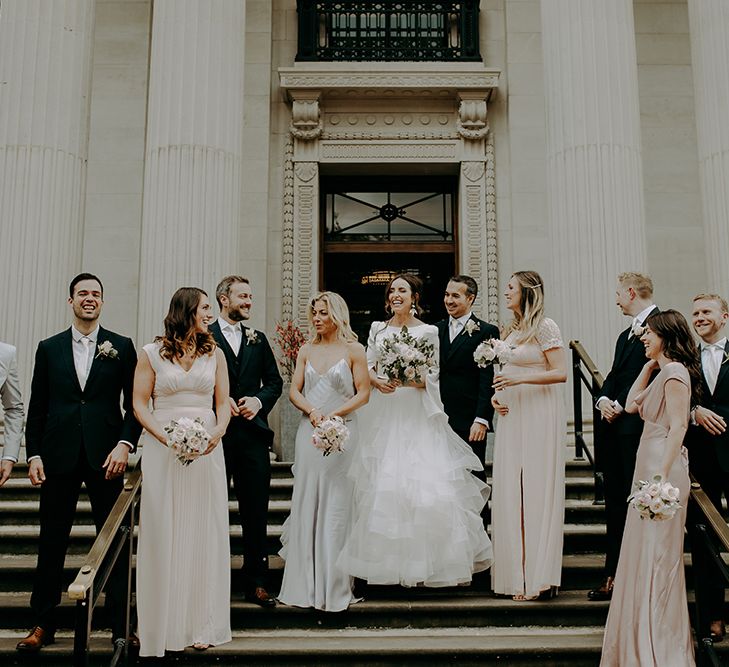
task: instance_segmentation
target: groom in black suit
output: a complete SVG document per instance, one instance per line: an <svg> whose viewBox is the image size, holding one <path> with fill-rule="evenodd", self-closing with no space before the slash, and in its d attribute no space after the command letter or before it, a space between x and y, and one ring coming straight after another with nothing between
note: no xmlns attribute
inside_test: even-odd
<svg viewBox="0 0 729 667"><path fill-rule="evenodd" d="M449 317L437 323L440 342L440 387L441 399L451 427L462 439L469 444L481 462L485 465L486 434L491 428L494 412L491 400L493 393L493 365L481 370L473 359L475 349L482 341L492 338L499 339L499 329L476 317L471 310L479 288L472 277L458 274L450 279L445 290L444 303ZM475 471L474 475L486 482L486 471Z"/></svg>
<svg viewBox="0 0 729 667"><path fill-rule="evenodd" d="M232 478L238 503L243 531L243 574L246 600L264 607L275 607L275 599L266 591L266 577L268 568L267 526L271 471L269 451L274 435L267 422L268 415L281 394L283 384L271 347L263 332L243 326L242 322L248 319L253 297L248 279L241 276L226 276L216 288L216 298L221 310L220 318L210 326L210 330L226 357L230 383L230 401L232 417L223 441L228 479Z"/></svg>
<svg viewBox="0 0 729 667"><path fill-rule="evenodd" d="M596 402L602 420L595 430L597 451L604 475L605 505L607 540L604 580L601 585L588 593L588 599L595 601L611 599L614 581L628 507L627 499L631 492L637 451L644 423L638 414L625 413L627 395L632 385L647 361L644 346L640 340L641 330L647 318L660 310L652 303L653 285L648 275L632 272L619 275L616 293L616 303L624 315L632 318L631 325L620 334L617 340L613 364L604 382L601 395Z"/></svg>
<svg viewBox="0 0 729 667"><path fill-rule="evenodd" d="M693 299L692 324L700 339L703 380L703 398L700 405L695 407L691 415L691 422L685 442L689 451L689 469L718 510L722 512L722 494L729 502L729 433L726 426L729 421L729 346L724 328L729 316L729 309L724 298L715 294L700 294ZM693 549L693 563L708 618L711 624L710 631L714 640L723 639L725 632L723 617L725 592L723 579L704 550ZM695 521L691 519L686 523L692 540L696 539L694 529ZM688 505L693 519L692 504Z"/></svg>
<svg viewBox="0 0 729 667"><path fill-rule="evenodd" d="M25 436L30 479L34 486L40 486L40 533L37 565L31 601L36 626L17 646L17 650L33 652L54 641L56 626L55 610L61 599L64 561L82 481L86 485L97 533L101 529L121 490L129 453L134 447L142 430L132 412L132 387L137 358L132 340L98 326L103 301L103 288L100 280L92 274L79 274L70 284L68 301L73 311L73 326L41 342L36 352ZM106 606L111 615L112 641L125 638L125 609L126 569L121 562L108 581ZM120 398L123 394L124 414L120 407Z"/></svg>

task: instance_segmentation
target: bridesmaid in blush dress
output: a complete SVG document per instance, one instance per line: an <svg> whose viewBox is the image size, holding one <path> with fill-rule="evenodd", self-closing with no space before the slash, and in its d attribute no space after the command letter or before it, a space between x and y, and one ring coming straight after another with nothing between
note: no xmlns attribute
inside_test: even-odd
<svg viewBox="0 0 729 667"><path fill-rule="evenodd" d="M701 380L700 354L685 320L678 311L668 310L648 317L642 338L649 360L628 393L626 411L639 413L645 423L637 454L634 482L652 480L656 474L679 489L681 508L671 519L660 521L642 519L637 511L629 508L604 638L601 667L624 667L631 664L646 667L685 667L694 665L694 652L687 606L683 554L684 530L690 486L687 452L682 443L688 425L690 404L700 404ZM652 381L650 376L659 371Z"/></svg>
<svg viewBox="0 0 729 667"><path fill-rule="evenodd" d="M133 402L135 415L145 430L141 440L143 473L137 563L137 583L136 594L141 657L163 657L166 651L180 651L189 646L201 650L230 641L230 563L228 497L223 450L218 446L230 419L228 379L225 357L206 328L211 318L207 294L196 288L181 288L173 295L165 322L165 335L142 348L135 376ZM208 448L202 455L184 467L168 446L165 425L183 417L201 419L210 437Z"/></svg>
<svg viewBox="0 0 729 667"><path fill-rule="evenodd" d="M514 600L531 600L554 596L561 581L565 497L564 470L566 424L561 384L565 382L567 363L560 331L555 322L544 316L544 289L541 277L535 271L518 271L511 277L505 293L507 306L515 316L504 339L512 349L512 357L494 377L495 393L491 401L499 415L496 431L493 471L492 534L494 553L492 584L495 593L512 596Z"/></svg>
<svg viewBox="0 0 729 667"><path fill-rule="evenodd" d="M348 308L342 297L332 291L316 294L310 301L309 320L314 334L311 342L303 346L299 354L291 385L290 400L302 413L295 444L294 485L291 513L283 527L281 556L286 560L279 600L284 604L333 612L346 610L355 599L352 592L352 577L336 565L350 525L354 482L347 476L353 452L357 445L357 424L354 412L368 401L370 390L365 351L350 328ZM342 451L325 456L312 443L313 428L325 418L334 416L345 418L351 436Z"/></svg>

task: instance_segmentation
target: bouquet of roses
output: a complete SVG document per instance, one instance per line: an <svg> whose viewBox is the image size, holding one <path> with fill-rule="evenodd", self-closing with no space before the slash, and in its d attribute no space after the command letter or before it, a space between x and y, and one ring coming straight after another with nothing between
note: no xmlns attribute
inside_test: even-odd
<svg viewBox="0 0 729 667"><path fill-rule="evenodd" d="M486 340L479 344L474 352L474 360L480 368L485 368L490 364L501 366L510 361L513 355L513 347L509 345L503 340L491 338Z"/></svg>
<svg viewBox="0 0 729 667"><path fill-rule="evenodd" d="M315 447L323 452L323 456L327 456L333 452L340 452L344 450L344 446L349 438L350 433L342 418L337 416L322 420L314 429L312 437L312 441Z"/></svg>
<svg viewBox="0 0 729 667"><path fill-rule="evenodd" d="M645 481L641 480L635 484L635 490L628 500L630 504L640 515L642 519L661 521L671 519L681 507L679 500L680 490L668 482L663 482L661 475L655 475L652 481Z"/></svg>
<svg viewBox="0 0 729 667"><path fill-rule="evenodd" d="M423 338L414 338L404 325L399 333L384 338L380 344L379 370L391 380L397 380L403 383L418 383L423 382L428 371L434 364L434 345Z"/></svg>
<svg viewBox="0 0 729 667"><path fill-rule="evenodd" d="M202 454L208 447L210 436L200 418L193 418L184 417L178 420L172 420L163 428L168 435L168 446L175 451L176 459L183 465L188 465Z"/></svg>

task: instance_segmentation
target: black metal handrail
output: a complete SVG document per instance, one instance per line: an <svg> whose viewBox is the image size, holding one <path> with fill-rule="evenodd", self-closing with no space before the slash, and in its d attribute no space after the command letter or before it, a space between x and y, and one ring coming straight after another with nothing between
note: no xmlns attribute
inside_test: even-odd
<svg viewBox="0 0 729 667"><path fill-rule="evenodd" d="M394 2L383 0L297 0L298 24L298 44L297 61L480 61L479 26L479 0L401 0Z"/></svg>
<svg viewBox="0 0 729 667"><path fill-rule="evenodd" d="M73 663L76 667L87 667L89 663L89 643L93 613L94 609L114 567L125 550L127 555L127 580L125 618L125 631L123 637L115 641L110 667L114 667L127 657L127 637L129 636L134 532L137 514L136 509L140 497L142 476L141 469L135 469L129 475L122 490L105 523L98 535L75 579L68 589L69 598L76 601L76 612Z"/></svg>
<svg viewBox="0 0 729 667"><path fill-rule="evenodd" d="M600 504L604 502L604 495L603 474L596 469L594 457L586 443L584 436L583 407L582 385L588 389L592 400L593 424L597 424L599 419L599 412L594 405L594 399L598 397L604 381L603 377L596 365L579 340L572 340L569 344L572 354L573 388L573 408L575 439L575 459L582 459L586 457L592 467L595 481L595 504Z"/></svg>

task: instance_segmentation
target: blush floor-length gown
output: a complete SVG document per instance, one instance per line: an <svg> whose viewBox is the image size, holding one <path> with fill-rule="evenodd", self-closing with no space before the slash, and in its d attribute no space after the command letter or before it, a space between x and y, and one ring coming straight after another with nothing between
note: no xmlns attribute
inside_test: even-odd
<svg viewBox="0 0 729 667"><path fill-rule="evenodd" d="M565 497L565 441L566 423L561 385L519 384L497 392L498 400L509 407L508 414L498 417L494 449L492 512L492 533L494 561L491 571L493 589L496 594L535 596L561 582ZM513 358L504 367L503 373L525 374L547 371L546 350L563 347L560 331L552 319L544 318L535 341L519 344L514 343L514 331L505 340L513 345Z"/></svg>
<svg viewBox="0 0 729 667"><path fill-rule="evenodd" d="M694 665L694 651L687 605L683 553L685 520L690 488L687 450L682 447L669 472L667 481L679 488L681 507L671 519L663 521L642 520L637 511L629 508L624 533L604 638L601 667L622 667L630 664L645 667L690 667ZM664 366L649 385L636 399L640 415L645 423L637 453L634 482L651 480L658 472L662 463L669 423L665 400L665 383L670 380L677 380L690 388L690 375L681 363L671 362Z"/></svg>
<svg viewBox="0 0 729 667"><path fill-rule="evenodd" d="M324 456L312 443L313 428L307 417L302 417L297 431L295 447L294 482L291 513L284 523L281 540L283 547L280 552L285 561L282 585L278 598L284 604L333 612L345 610L355 599L352 593L353 578L335 563L343 547L351 520L353 483L347 474L357 442L356 415L352 414L345 419L350 435L343 451ZM354 395L354 382L351 370L346 359L341 359L323 374L319 374L309 361L306 366L304 380L304 395L323 414L330 414Z"/></svg>
<svg viewBox="0 0 729 667"><path fill-rule="evenodd" d="M195 643L218 645L231 641L230 616L230 564L228 490L222 446L218 446L210 453L183 467L175 458L173 451L145 432L142 437L142 486L137 565L137 586L136 591L140 655L163 657L165 650L179 651ZM189 371L159 356L160 344L154 343L143 346L156 375L152 398L154 418L163 426L182 417L201 418L209 432L215 427L216 419L212 409L217 361L215 354L197 358Z"/></svg>
<svg viewBox="0 0 729 667"><path fill-rule="evenodd" d="M483 525L481 514L489 488L470 472L483 469L475 453L451 429L441 403L436 370L428 374L425 388L400 387L388 395L372 390L369 404L359 411L360 441L349 474L356 486L353 525L338 563L343 570L372 584L422 585L436 587L469 583L474 573L488 568L492 560L491 544ZM396 335L401 329L375 321L371 327L367 350L368 366L376 369L383 337ZM424 337L433 344L437 360L439 341L437 327L421 324L408 330L416 338Z"/></svg>

